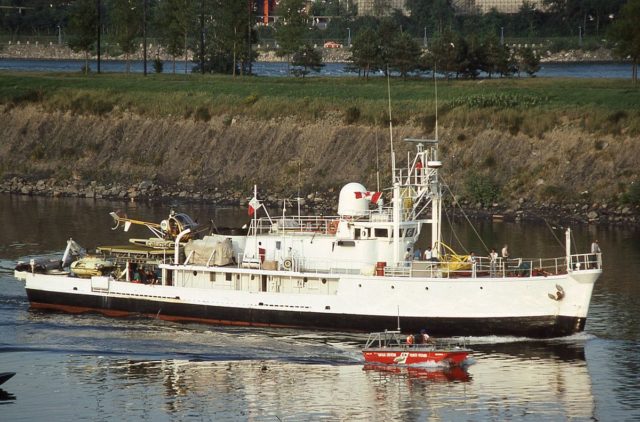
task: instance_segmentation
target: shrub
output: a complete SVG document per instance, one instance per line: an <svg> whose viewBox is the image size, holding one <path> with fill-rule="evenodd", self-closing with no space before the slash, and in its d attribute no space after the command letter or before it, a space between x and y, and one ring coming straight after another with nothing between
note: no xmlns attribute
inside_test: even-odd
<svg viewBox="0 0 640 422"><path fill-rule="evenodd" d="M31 102L33 103L38 102L42 100L44 96L42 90L31 89L23 93L14 94L11 98L11 102L15 104L19 104Z"/></svg>
<svg viewBox="0 0 640 422"><path fill-rule="evenodd" d="M243 103L250 106L256 103L259 99L260 98L259 95L255 94L251 94L244 98Z"/></svg>
<svg viewBox="0 0 640 422"><path fill-rule="evenodd" d="M491 154L486 157L483 162L483 166L487 168L491 168L495 167L496 163L496 159L495 159L494 155Z"/></svg>
<svg viewBox="0 0 640 422"><path fill-rule="evenodd" d="M194 117L196 121L201 121L208 122L211 118L211 113L208 107L206 106L201 105L195 110Z"/></svg>
<svg viewBox="0 0 640 422"><path fill-rule="evenodd" d="M607 116L607 120L611 123L616 124L627 117L627 113L623 110L619 110L612 113Z"/></svg>
<svg viewBox="0 0 640 422"><path fill-rule="evenodd" d="M418 121L424 133L430 133L434 131L435 130L435 126L436 120L435 115L431 114L427 115L423 115L419 117Z"/></svg>
<svg viewBox="0 0 640 422"><path fill-rule="evenodd" d="M485 206L490 205L498 199L500 189L498 185L491 177L477 174L470 174L466 179L465 185L467 188L467 193L470 199Z"/></svg>
<svg viewBox="0 0 640 422"><path fill-rule="evenodd" d="M153 68L156 73L162 73L164 65L162 61L159 57L156 57L152 64Z"/></svg>
<svg viewBox="0 0 640 422"><path fill-rule="evenodd" d="M114 104L111 102L103 99L93 98L85 94L80 94L71 100L68 106L69 110L76 114L85 114L104 115L112 111Z"/></svg>
<svg viewBox="0 0 640 422"><path fill-rule="evenodd" d="M557 201L562 202L563 199L568 199L569 196L566 188L562 186L554 185L546 185L542 190L541 194L544 199L551 199Z"/></svg>
<svg viewBox="0 0 640 422"><path fill-rule="evenodd" d="M631 183L628 188L627 192L623 193L622 202L635 205L640 205L640 183L632 182Z"/></svg>
<svg viewBox="0 0 640 422"><path fill-rule="evenodd" d="M355 106L351 106L346 109L344 117L344 122L347 124L351 124L355 123L360 119L361 113L361 112L359 108Z"/></svg>

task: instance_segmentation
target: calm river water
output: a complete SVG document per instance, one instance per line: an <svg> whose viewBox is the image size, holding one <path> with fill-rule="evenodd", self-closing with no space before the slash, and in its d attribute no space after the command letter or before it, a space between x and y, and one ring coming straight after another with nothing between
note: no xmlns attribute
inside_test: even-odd
<svg viewBox="0 0 640 422"><path fill-rule="evenodd" d="M622 78L629 79L631 75L631 63L600 63L542 63L540 71L536 75L540 77L593 78ZM0 59L0 70L15 71L50 72L79 72L84 65L84 60L48 60L26 59ZM259 76L288 76L287 62L255 62L253 66L253 72ZM345 70L346 63L327 63L319 73L311 72L309 76L327 76L331 77L352 76L357 74ZM115 72L125 72L126 62L119 60L101 61L101 71L106 73ZM136 73L143 73L143 61L132 61L130 71ZM164 62L163 74L173 72L172 62ZM175 72L185 74L184 62L177 62ZM96 61L90 61L90 67L94 72L97 68ZM148 62L148 73L154 72L151 62ZM187 68L190 73L194 65L190 61Z"/></svg>
<svg viewBox="0 0 640 422"><path fill-rule="evenodd" d="M391 368L387 370L365 365L358 350L366 336L354 334L212 326L133 318L118 319L94 315L73 315L30 311L23 284L11 276L16 261L43 254L60 255L69 236L86 247L126 242L127 238L145 236L145 228L134 228L129 234L111 230L110 210L125 209L129 216L158 222L173 207L203 221L212 218L225 225L246 223L246 209L220 209L204 204L143 204L75 199L58 199L0 195L0 370L18 373L0 389L0 415L4 421L63 420L119 421L128 420L282 420L436 420L457 421L480 420L532 420L613 421L640 420L640 288L637 275L640 271L640 234L637 229L575 226L575 242L579 250L586 251L592 238L598 238L604 253L605 273L596 285L585 332L571 337L547 340L503 337L472 337L467 339L475 352L466 370L444 370L440 368ZM540 224L478 222L475 227L489 247L508 243L513 256L561 256L563 251L553 234L562 239L562 229ZM455 223L457 236L477 252L483 249L470 228Z"/></svg>

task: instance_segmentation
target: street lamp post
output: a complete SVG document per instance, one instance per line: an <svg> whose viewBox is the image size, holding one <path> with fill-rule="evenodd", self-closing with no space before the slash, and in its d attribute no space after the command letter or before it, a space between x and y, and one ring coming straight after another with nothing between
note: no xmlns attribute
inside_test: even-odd
<svg viewBox="0 0 640 422"><path fill-rule="evenodd" d="M500 41L500 45L504 45L504 27L499 28L501 29Z"/></svg>
<svg viewBox="0 0 640 422"><path fill-rule="evenodd" d="M61 45L62 43L61 30L61 26L59 25L57 25L58 33L58 45Z"/></svg>
<svg viewBox="0 0 640 422"><path fill-rule="evenodd" d="M347 46L350 47L351 45L351 35L350 28L347 28L348 32Z"/></svg>
<svg viewBox="0 0 640 422"><path fill-rule="evenodd" d="M582 26L580 26L578 27L579 31L579 46L582 47Z"/></svg>
<svg viewBox="0 0 640 422"><path fill-rule="evenodd" d="M424 33L423 44L424 48L427 48L428 43L427 42L427 28L425 25L424 29Z"/></svg>

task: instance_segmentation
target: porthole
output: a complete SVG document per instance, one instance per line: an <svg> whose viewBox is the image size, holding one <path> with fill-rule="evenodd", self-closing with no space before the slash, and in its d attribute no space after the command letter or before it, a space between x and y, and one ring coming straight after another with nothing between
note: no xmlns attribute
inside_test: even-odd
<svg viewBox="0 0 640 422"><path fill-rule="evenodd" d="M326 284L327 282L325 278L322 279L322 284Z"/></svg>
<svg viewBox="0 0 640 422"><path fill-rule="evenodd" d="M426 289L424 290L427 290L428 292L429 288L428 286L424 288Z"/></svg>
<svg viewBox="0 0 640 422"><path fill-rule="evenodd" d="M395 288L392 284L391 289L395 289Z"/></svg>
<svg viewBox="0 0 640 422"><path fill-rule="evenodd" d="M483 288L481 285L480 287L481 291Z"/></svg>
<svg viewBox="0 0 640 422"><path fill-rule="evenodd" d="M360 288L363 286L360 284L358 284L358 287Z"/></svg>
<svg viewBox="0 0 640 422"><path fill-rule="evenodd" d="M193 275L196 276L197 276L197 271L193 271Z"/></svg>

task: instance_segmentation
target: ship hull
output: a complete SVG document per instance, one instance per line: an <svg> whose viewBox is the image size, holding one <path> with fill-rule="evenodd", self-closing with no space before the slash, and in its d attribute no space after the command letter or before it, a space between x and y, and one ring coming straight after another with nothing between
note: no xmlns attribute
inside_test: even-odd
<svg viewBox="0 0 640 422"><path fill-rule="evenodd" d="M398 318L393 316L300 311L269 309L257 309L229 306L215 306L172 301L90 294L70 293L32 289L27 288L27 293L32 309L37 309L78 313L99 313L112 317L144 316L166 320L184 322L195 322L226 325L270 327L283 327L327 330L368 332L385 328L395 328L398 324ZM480 336L491 335L545 338L571 335L584 329L586 317L575 317L559 315L539 315L511 317L506 316L448 317L426 316L421 317L405 316L401 318L402 331L415 333L426 326L432 336Z"/></svg>

